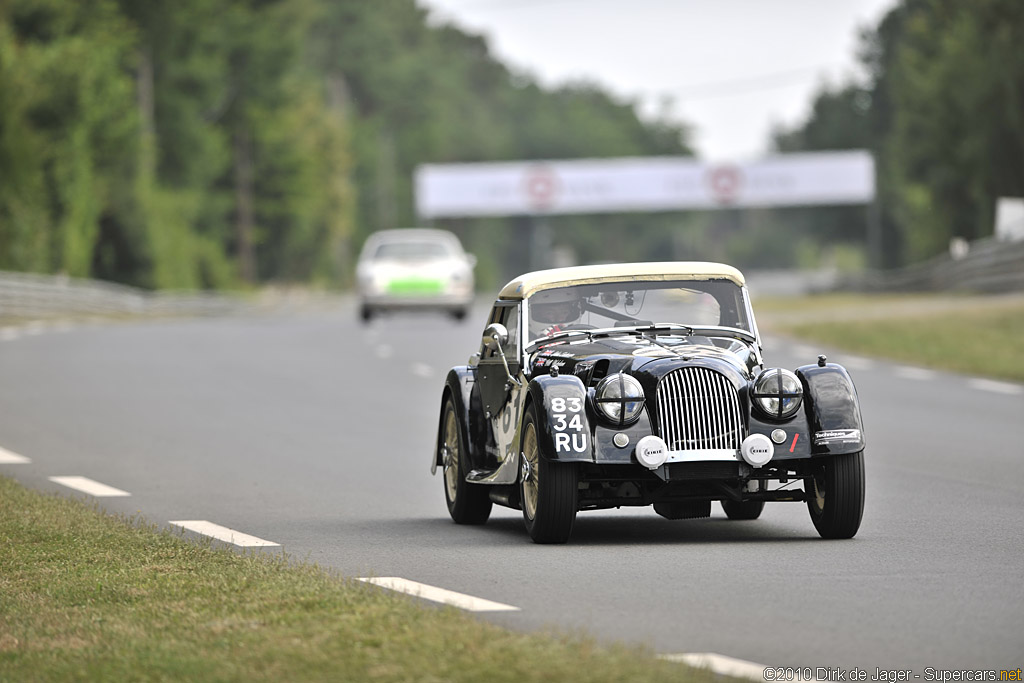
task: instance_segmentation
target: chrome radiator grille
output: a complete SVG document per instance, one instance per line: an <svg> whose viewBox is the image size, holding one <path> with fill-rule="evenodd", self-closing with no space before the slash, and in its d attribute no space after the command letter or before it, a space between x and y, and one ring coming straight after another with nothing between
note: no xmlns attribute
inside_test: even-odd
<svg viewBox="0 0 1024 683"><path fill-rule="evenodd" d="M744 435L744 430L736 388L724 375L709 369L700 367L688 367L672 371L659 382L656 394L658 420L660 427L660 435L666 442L670 451L684 451L710 449L739 449Z"/></svg>

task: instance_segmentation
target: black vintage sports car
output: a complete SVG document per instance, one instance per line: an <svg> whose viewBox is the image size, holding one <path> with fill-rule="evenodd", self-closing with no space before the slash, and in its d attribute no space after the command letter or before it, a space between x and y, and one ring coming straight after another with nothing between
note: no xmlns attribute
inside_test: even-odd
<svg viewBox="0 0 1024 683"><path fill-rule="evenodd" d="M525 274L503 287L491 312L480 349L465 366L454 367L446 378L431 471L442 468L449 514L457 524L483 524L495 503L522 510L526 528L536 543L566 543L579 510L652 505L656 513L671 520L709 517L712 501L720 501L729 519L756 519L767 501L806 501L814 527L823 538L852 538L859 529L864 503L864 432L856 390L846 369L819 356L817 362L791 370L766 366L743 275L732 267L711 263L650 263L573 267Z"/></svg>

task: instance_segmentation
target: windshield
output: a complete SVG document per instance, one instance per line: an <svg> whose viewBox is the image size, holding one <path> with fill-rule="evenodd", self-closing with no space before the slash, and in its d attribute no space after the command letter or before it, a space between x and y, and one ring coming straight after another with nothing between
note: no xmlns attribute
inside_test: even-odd
<svg viewBox="0 0 1024 683"><path fill-rule="evenodd" d="M565 331L670 323L707 327L722 326L741 330L754 336L753 326L749 319L744 290L731 280L717 280L656 282L618 282L589 285L578 285L539 291L528 298L530 340Z"/></svg>
<svg viewBox="0 0 1024 683"><path fill-rule="evenodd" d="M372 257L377 260L392 260L407 261L441 259L450 257L453 253L449 245L439 241L413 241L401 241L387 242L379 245Z"/></svg>

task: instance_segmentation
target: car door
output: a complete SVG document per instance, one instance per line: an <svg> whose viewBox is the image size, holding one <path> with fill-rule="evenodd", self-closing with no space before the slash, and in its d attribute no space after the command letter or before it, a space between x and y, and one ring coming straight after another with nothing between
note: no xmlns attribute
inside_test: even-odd
<svg viewBox="0 0 1024 683"><path fill-rule="evenodd" d="M489 455L501 463L513 454L515 434L519 424L524 387L509 380L508 373L521 381L521 333L519 302L513 301L506 302L500 301L495 304L488 324L499 322L508 330L508 340L504 350L505 359L509 365L507 374L500 353L495 349L482 348L477 368L477 376L484 413L492 438L488 440L487 449Z"/></svg>

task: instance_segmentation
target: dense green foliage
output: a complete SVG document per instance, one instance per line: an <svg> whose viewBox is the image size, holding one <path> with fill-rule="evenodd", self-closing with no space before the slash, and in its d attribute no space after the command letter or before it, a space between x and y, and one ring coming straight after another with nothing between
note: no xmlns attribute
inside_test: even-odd
<svg viewBox="0 0 1024 683"><path fill-rule="evenodd" d="M446 25L434 25L414 0L231 0L211 4L200 0L13 0L0 7L0 267L96 277L162 288L216 287L273 280L345 283L356 248L370 231L414 224L412 184L413 168L424 162L688 153L679 126L640 122L633 108L584 83L548 92L493 59L484 40ZM501 270L498 253L520 251L509 220L454 225L480 256L483 271Z"/></svg>
<svg viewBox="0 0 1024 683"><path fill-rule="evenodd" d="M823 90L815 99L811 116L802 126L775 134L776 147L781 151L857 148L873 149L878 167L884 266L921 260L946 250L951 237L974 239L992 234L996 198L1024 194L1024 49L1024 4L1016 0L978 0L967 3L950 0L904 0L875 27L863 32L861 58L869 73L868 82ZM833 209L807 212L799 219L818 224L829 238L864 243L864 216L848 211Z"/></svg>
<svg viewBox="0 0 1024 683"><path fill-rule="evenodd" d="M483 38L435 21L413 0L5 0L0 3L0 269L61 272L163 288L224 287L271 281L347 284L356 250L370 231L415 224L412 178L419 163L689 154L683 124L641 120L633 107L584 82L549 91L495 60ZM951 236L974 238L991 233L995 198L1021 194L1024 184L1024 50L1024 5L1017 0L904 0L876 26L865 29L861 47L867 82L827 88L818 94L806 123L773 136L778 151L866 148L874 150L879 170L879 251L887 267L922 259L944 250ZM580 262L664 258L722 259L746 268L818 264L829 258L854 268L863 265L871 212L859 206L808 209L552 217L537 231L523 218L442 221L479 256L478 280L487 288L564 246Z"/></svg>

